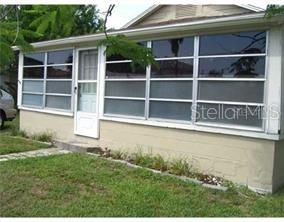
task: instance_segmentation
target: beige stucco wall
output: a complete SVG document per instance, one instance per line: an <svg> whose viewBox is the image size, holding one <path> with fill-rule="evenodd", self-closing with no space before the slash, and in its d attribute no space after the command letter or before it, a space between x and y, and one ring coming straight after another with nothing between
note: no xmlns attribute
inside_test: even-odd
<svg viewBox="0 0 284 222"><path fill-rule="evenodd" d="M206 173L211 173L225 178L240 184L245 184L254 189L267 191L271 191L284 184L284 164L282 160L284 157L284 142L275 142L270 140L258 139L212 133L199 132L186 130L174 129L107 121L100 121L100 139L98 140L83 137L75 136L73 132L73 117L61 116L21 110L20 115L20 128L31 133L35 133L48 131L52 131L56 133L57 138L64 140L77 140L112 149L124 149L133 152L140 148L144 150L163 155L165 158L186 157L192 162L193 166L200 171Z"/></svg>

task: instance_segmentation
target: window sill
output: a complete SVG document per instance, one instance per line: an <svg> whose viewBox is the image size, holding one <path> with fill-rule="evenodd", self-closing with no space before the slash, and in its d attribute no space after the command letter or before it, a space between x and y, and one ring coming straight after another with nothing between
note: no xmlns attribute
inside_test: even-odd
<svg viewBox="0 0 284 222"><path fill-rule="evenodd" d="M102 120L118 122L126 123L143 125L161 127L165 128L180 129L196 131L213 133L231 135L236 136L240 136L253 138L273 140L278 140L280 139L279 135L275 134L268 134L266 133L261 129L253 127L227 127L223 125L221 126L214 124L216 125L204 124L200 125L186 124L169 122L157 120L146 120L136 119L124 118L105 116L100 117L101 121Z"/></svg>
<svg viewBox="0 0 284 222"><path fill-rule="evenodd" d="M72 117L74 116L73 112L69 111L71 112L65 111L67 112L63 111L52 110L44 109L45 110L41 109L32 108L20 106L18 108L21 110L31 111L43 113L53 114L57 115L68 116Z"/></svg>

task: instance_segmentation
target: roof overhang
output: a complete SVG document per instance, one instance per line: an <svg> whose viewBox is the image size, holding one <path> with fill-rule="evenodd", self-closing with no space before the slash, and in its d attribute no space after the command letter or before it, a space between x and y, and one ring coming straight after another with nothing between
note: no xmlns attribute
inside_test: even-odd
<svg viewBox="0 0 284 222"><path fill-rule="evenodd" d="M250 14L211 19L204 19L206 20L188 22L149 27L129 29L113 31L108 33L110 35L116 35L121 34L125 35L131 39L150 39L154 36L167 35L174 34L179 32L183 32L202 33L202 30L214 29L215 30L220 30L223 28L246 27L256 27L267 28L272 26L284 24L284 20L283 16L276 16L270 19L264 18L265 13L254 13ZM82 36L72 37L53 40L33 43L31 44L35 49L53 47L62 48L68 46L76 46L88 43L92 43L96 42L105 38L104 32L98 34L86 35ZM14 50L19 50L19 47L13 47Z"/></svg>

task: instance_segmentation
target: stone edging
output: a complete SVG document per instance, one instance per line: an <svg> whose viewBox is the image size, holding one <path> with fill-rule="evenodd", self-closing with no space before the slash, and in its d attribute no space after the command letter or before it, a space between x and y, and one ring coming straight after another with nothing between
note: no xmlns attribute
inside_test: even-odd
<svg viewBox="0 0 284 222"><path fill-rule="evenodd" d="M92 155L98 157L100 157L110 161L115 162L121 163L130 167L135 168L139 168L147 170L160 175L173 177L183 181L196 184L201 185L204 187L217 190L224 191L224 192L228 190L228 187L220 186L209 184L204 183L201 181L195 178L191 178L183 176L174 175L174 174L167 173L157 170L145 167L140 166L135 164L130 163L124 160L120 160L114 159L110 157L109 158L105 158L98 154L91 153L87 153L85 154Z"/></svg>

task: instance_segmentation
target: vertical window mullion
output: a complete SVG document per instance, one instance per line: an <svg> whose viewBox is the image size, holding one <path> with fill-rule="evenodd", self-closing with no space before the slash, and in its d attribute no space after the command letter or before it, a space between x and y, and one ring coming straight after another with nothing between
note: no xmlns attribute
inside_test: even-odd
<svg viewBox="0 0 284 222"><path fill-rule="evenodd" d="M43 100L42 109L46 108L45 107L46 101L46 87L47 71L47 59L48 55L47 57L47 52L45 52L44 68L44 72L43 85Z"/></svg>
<svg viewBox="0 0 284 222"><path fill-rule="evenodd" d="M195 36L194 39L194 51L193 74L192 97L192 115L191 120L193 124L196 122L197 101L198 91L198 80L199 58L199 36Z"/></svg>
<svg viewBox="0 0 284 222"><path fill-rule="evenodd" d="M151 70L151 65L148 65L146 69L146 82L145 86L146 84L145 97L145 119L149 119L149 114L150 104L149 100L150 94L150 86ZM151 41L147 41L147 47L150 48L152 47L152 43Z"/></svg>

